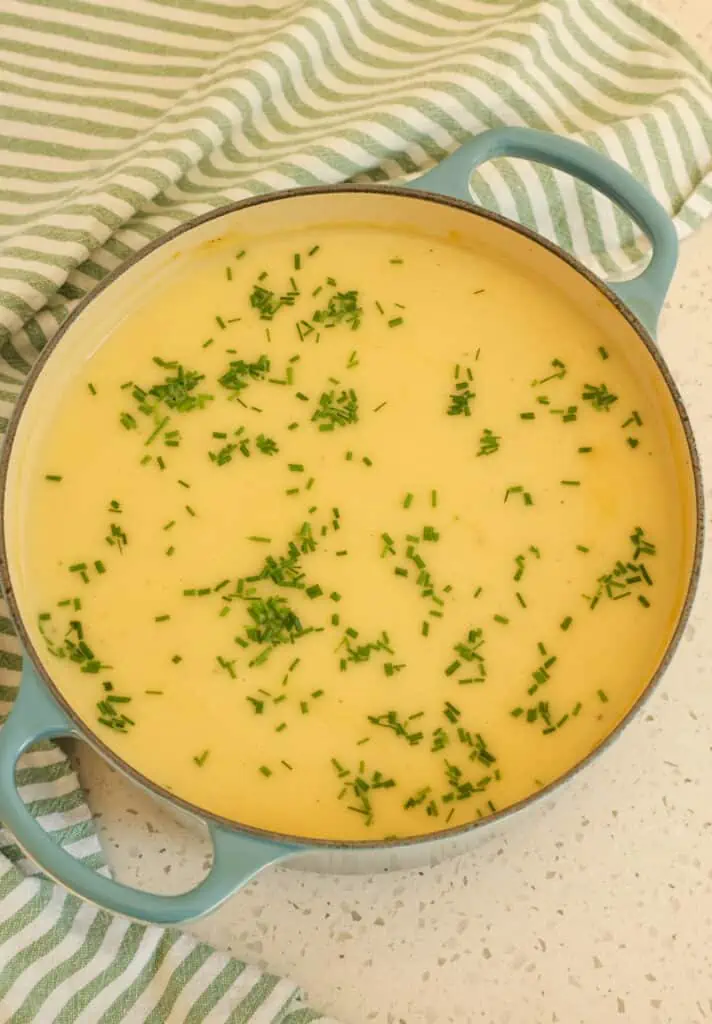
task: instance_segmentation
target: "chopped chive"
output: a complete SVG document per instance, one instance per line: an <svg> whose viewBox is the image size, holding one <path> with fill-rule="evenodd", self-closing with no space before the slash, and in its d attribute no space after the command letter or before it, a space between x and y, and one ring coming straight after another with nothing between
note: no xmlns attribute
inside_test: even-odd
<svg viewBox="0 0 712 1024"><path fill-rule="evenodd" d="M572 617L566 616L560 624L560 628L564 631L567 631L570 627L573 621Z"/></svg>
<svg viewBox="0 0 712 1024"><path fill-rule="evenodd" d="M59 482L63 479L61 475L48 474L45 477L46 481Z"/></svg>
<svg viewBox="0 0 712 1024"><path fill-rule="evenodd" d="M404 322L404 318L399 316L400 317L395 317L389 320L388 321L388 326L392 328L393 327L401 326Z"/></svg>
<svg viewBox="0 0 712 1024"><path fill-rule="evenodd" d="M167 416L162 419L148 438L145 442L146 446L150 445L153 441L160 433L169 421L169 417Z"/></svg>
<svg viewBox="0 0 712 1024"><path fill-rule="evenodd" d="M200 767L203 766L208 757L210 752L206 749L199 755L193 757L194 763Z"/></svg>
<svg viewBox="0 0 712 1024"><path fill-rule="evenodd" d="M156 622L162 622L167 621L172 617L168 614L162 614L164 615L156 616L155 619Z"/></svg>
<svg viewBox="0 0 712 1024"><path fill-rule="evenodd" d="M603 360L607 360L609 357L609 355L607 351L604 346L599 346L598 351L600 355Z"/></svg>
<svg viewBox="0 0 712 1024"><path fill-rule="evenodd" d="M90 393L94 396L97 394L97 390L92 382L88 382L88 389Z"/></svg>
<svg viewBox="0 0 712 1024"><path fill-rule="evenodd" d="M496 613L493 617L494 621L495 621L501 624L509 624L509 619L506 617Z"/></svg>
<svg viewBox="0 0 712 1024"><path fill-rule="evenodd" d="M195 517L196 513L194 509L191 506L187 505L184 507L190 516Z"/></svg>
<svg viewBox="0 0 712 1024"><path fill-rule="evenodd" d="M591 403L592 408L598 411L609 411L611 406L618 400L618 396L610 392L605 384L602 383L599 387L589 384L585 384L582 394L582 399Z"/></svg>
<svg viewBox="0 0 712 1024"><path fill-rule="evenodd" d="M579 447L578 449L578 453L589 453L593 451L593 448L589 446L585 446L587 447Z"/></svg>
<svg viewBox="0 0 712 1024"><path fill-rule="evenodd" d="M437 490L431 490L431 507L436 508L438 503L438 494Z"/></svg>
<svg viewBox="0 0 712 1024"><path fill-rule="evenodd" d="M638 426L642 426L643 424L642 418L638 412L634 410L629 418L622 424L622 428L625 428L634 423L634 424Z"/></svg>
<svg viewBox="0 0 712 1024"><path fill-rule="evenodd" d="M605 692L601 689L597 690L597 694L599 698L602 703L606 703L608 702L608 698Z"/></svg>

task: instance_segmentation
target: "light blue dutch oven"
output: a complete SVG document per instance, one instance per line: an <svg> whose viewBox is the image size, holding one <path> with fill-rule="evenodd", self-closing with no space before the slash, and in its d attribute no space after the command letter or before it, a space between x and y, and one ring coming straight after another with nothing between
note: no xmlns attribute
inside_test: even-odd
<svg viewBox="0 0 712 1024"><path fill-rule="evenodd" d="M644 346L657 369L666 402L670 405L689 464L687 486L696 518L687 592L671 641L653 679L641 680L639 705L668 665L686 620L698 578L702 536L702 492L698 458L685 410L668 371L652 339L677 259L677 241L672 222L657 201L621 167L578 143L534 130L516 128L489 130L462 146L455 154L405 188L382 186L348 186L303 189L263 196L220 209L168 233L106 279L76 310L38 359L12 419L0 467L0 577L26 653L20 694L0 734L0 819L43 870L72 891L99 906L142 921L174 925L211 912L266 865L295 858L302 867L336 857L339 869L370 869L388 862L401 865L462 849L475 838L483 821L404 841L370 843L321 841L261 831L212 815L180 799L138 773L105 746L90 724L83 722L57 690L33 640L32 628L23 620L22 572L13 547L13 516L17 516L22 444L37 410L51 405L51 396L117 318L165 272L180 252L225 234L332 219L396 222L453 232L473 244L484 242L531 261L579 302L596 303L597 316L607 315L611 330L623 335L628 343ZM58 737L85 739L129 778L177 812L197 819L208 827L214 847L213 865L207 877L191 891L173 896L145 893L98 874L60 848L29 814L18 794L14 775L17 758L35 741ZM575 175L617 203L647 235L653 247L649 266L634 280L605 285L565 252L520 226L473 206L469 190L470 173L485 161L502 156L525 158ZM490 822L533 801L534 796L486 820ZM634 707L606 740L619 732L635 711ZM599 751L601 746L567 774L566 779Z"/></svg>

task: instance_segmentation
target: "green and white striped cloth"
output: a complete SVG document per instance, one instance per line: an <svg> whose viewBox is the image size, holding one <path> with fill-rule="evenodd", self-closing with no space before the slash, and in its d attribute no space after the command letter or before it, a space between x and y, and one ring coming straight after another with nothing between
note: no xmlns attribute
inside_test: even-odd
<svg viewBox="0 0 712 1024"><path fill-rule="evenodd" d="M0 4L0 420L2 427L34 357L81 296L123 260L176 224L233 200L283 187L354 180L402 180L442 159L465 139L488 126L524 124L578 137L627 166L672 211L681 238L696 228L712 209L712 73L675 32L627 0L182 0L4 0ZM94 910L36 873L8 835L0 830L0 1023L237 1022L296 1024L327 1019L305 1006L293 984L256 971L174 930L142 927ZM547 169L502 161L484 167L472 180L476 200L540 230L602 272L625 272L644 255L628 221L589 189ZM46 744L23 758L18 782L35 815L75 855L99 867L105 864L83 795L62 751ZM7 617L0 619L0 720L8 712L18 685L21 656Z"/></svg>

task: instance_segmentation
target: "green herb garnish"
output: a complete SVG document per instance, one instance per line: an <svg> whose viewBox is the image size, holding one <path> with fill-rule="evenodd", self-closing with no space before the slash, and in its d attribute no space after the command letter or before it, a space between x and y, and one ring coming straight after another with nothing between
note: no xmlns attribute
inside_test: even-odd
<svg viewBox="0 0 712 1024"><path fill-rule="evenodd" d="M337 427L343 427L357 422L359 418L358 413L358 399L354 389L349 389L338 393L334 390L322 393L318 401L318 406L311 418L312 422L318 422L320 431L332 431Z"/></svg>
<svg viewBox="0 0 712 1024"><path fill-rule="evenodd" d="M499 450L501 438L489 429L485 428L480 438L479 444L480 446L476 456L485 456L490 455Z"/></svg>
<svg viewBox="0 0 712 1024"><path fill-rule="evenodd" d="M473 374L470 368L462 368L456 364L454 371L454 388L449 397L449 404L447 410L447 415L452 416L460 415L471 416L471 404L477 395L470 387L473 380Z"/></svg>
<svg viewBox="0 0 712 1024"><path fill-rule="evenodd" d="M239 400L241 394L251 381L263 381L271 366L270 359L265 355L261 355L255 362L247 362L243 360L234 360L229 363L229 367L218 379L219 383L227 389L235 393L233 397Z"/></svg>
<svg viewBox="0 0 712 1024"><path fill-rule="evenodd" d="M607 386L603 383L598 387L588 384L584 385L582 396L583 400L591 403L592 408L598 411L610 411L611 406L618 400L618 396L608 391Z"/></svg>
<svg viewBox="0 0 712 1024"><path fill-rule="evenodd" d="M332 328L341 324L349 326L353 330L357 329L360 325L363 314L363 310L360 304L358 291L352 290L348 291L336 291L329 299L325 308L314 311L311 320L325 328ZM332 277L326 280L333 287L336 283Z"/></svg>
<svg viewBox="0 0 712 1024"><path fill-rule="evenodd" d="M557 358L551 361L551 365L554 369L552 373L545 377L540 379L534 379L531 383L532 387L536 387L553 380L562 379L566 376L567 369L564 363Z"/></svg>

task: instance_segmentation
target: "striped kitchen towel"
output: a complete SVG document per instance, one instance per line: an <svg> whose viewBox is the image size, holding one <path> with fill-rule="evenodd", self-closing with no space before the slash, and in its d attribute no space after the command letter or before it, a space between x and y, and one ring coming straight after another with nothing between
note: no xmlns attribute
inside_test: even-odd
<svg viewBox="0 0 712 1024"><path fill-rule="evenodd" d="M175 225L233 200L297 184L408 179L447 155L464 140L488 126L525 124L579 138L628 167L672 213L681 238L696 228L712 209L712 73L675 32L628 0L218 0L1 0L0 25L0 425L3 429L23 379L38 352L79 299L120 262ZM326 1019L307 1007L292 984L244 965L176 931L142 927L94 910L36 873L9 836L0 830L0 1024L250 1022L294 1024ZM534 227L602 273L626 273L644 256L644 246L622 214L584 186L551 170L500 160L473 175L475 201ZM103 869L103 856L77 779L59 748L46 744L24 757L18 774L23 795L48 830L75 855ZM0 617L0 715L6 714L17 690L21 657L11 624Z"/></svg>

